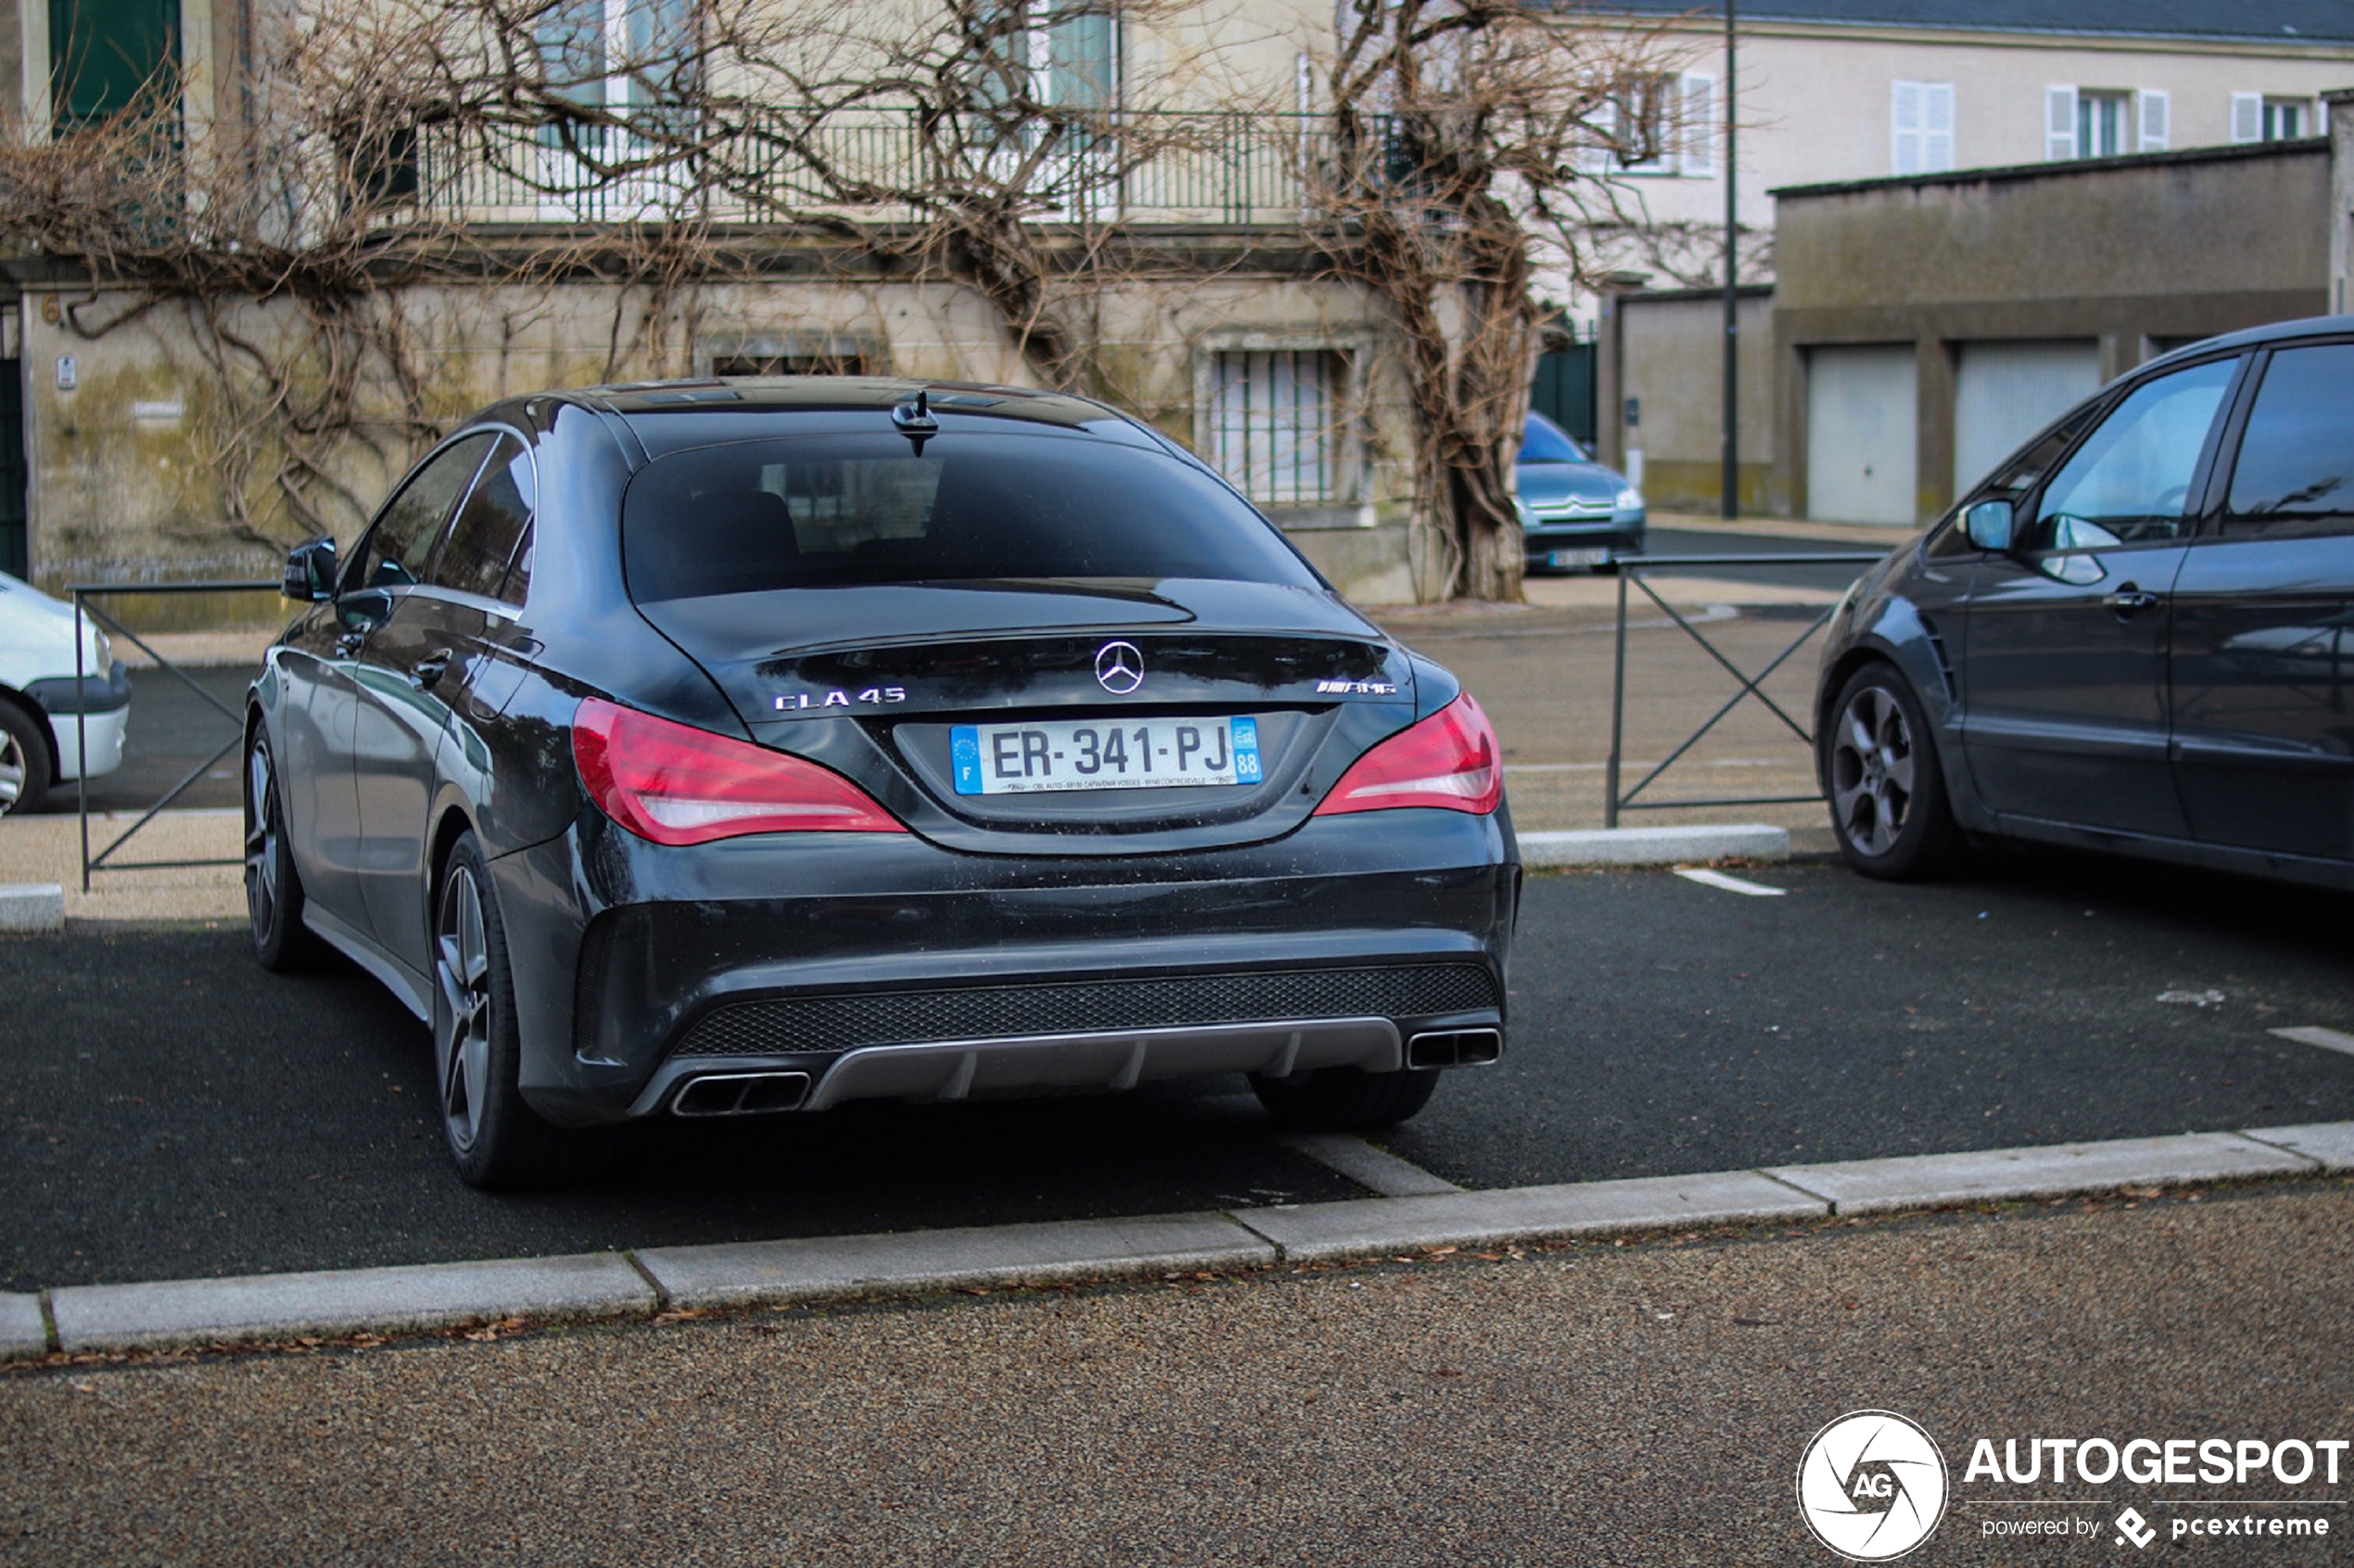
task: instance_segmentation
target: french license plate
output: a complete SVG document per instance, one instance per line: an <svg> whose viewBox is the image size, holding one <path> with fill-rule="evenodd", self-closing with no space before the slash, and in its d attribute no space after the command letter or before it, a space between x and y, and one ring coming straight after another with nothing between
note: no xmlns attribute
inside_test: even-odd
<svg viewBox="0 0 2354 1568"><path fill-rule="evenodd" d="M1605 547L1552 550L1548 553L1548 565L1557 568L1598 565L1608 563L1610 550Z"/></svg>
<svg viewBox="0 0 2354 1568"><path fill-rule="evenodd" d="M1086 790L1255 785L1262 779L1256 719L1249 717L1212 717L1123 723L1107 720L951 727L951 750L956 791L962 796Z"/></svg>

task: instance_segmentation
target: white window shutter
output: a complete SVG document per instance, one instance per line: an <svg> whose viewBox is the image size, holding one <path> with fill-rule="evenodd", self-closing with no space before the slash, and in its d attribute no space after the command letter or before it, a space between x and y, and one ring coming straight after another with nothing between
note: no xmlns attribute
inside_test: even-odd
<svg viewBox="0 0 2354 1568"><path fill-rule="evenodd" d="M2052 160L2065 160L2076 158L2077 89L2073 86L2046 86L2046 158Z"/></svg>
<svg viewBox="0 0 2354 1568"><path fill-rule="evenodd" d="M1713 74L1693 72L1683 75L1677 110L1677 140L1678 145L1680 171L1687 176L1711 176L1715 172L1715 146L1718 120L1716 86L1717 79Z"/></svg>
<svg viewBox="0 0 2354 1568"><path fill-rule="evenodd" d="M1891 120L1892 132L1892 173L1899 177L1927 171L1923 141L1924 120L1924 83L1898 81L1892 83Z"/></svg>
<svg viewBox="0 0 2354 1568"><path fill-rule="evenodd" d="M1956 165L1955 124L1955 85L1949 82L1922 84L1922 172L1941 172L1954 170Z"/></svg>
<svg viewBox="0 0 2354 1568"><path fill-rule="evenodd" d="M2145 90L2138 94L2139 150L2145 152L2166 150L2169 146L2170 98L2165 91Z"/></svg>
<svg viewBox="0 0 2354 1568"><path fill-rule="evenodd" d="M1576 161L1581 171L1591 173L1601 173L1609 171L1615 162L1614 152L1611 143L1617 133L1617 103L1611 99L1597 106L1588 121L1596 141L1579 150Z"/></svg>
<svg viewBox="0 0 2354 1568"><path fill-rule="evenodd" d="M2263 97L2259 93L2233 93L2231 96L2231 141L2235 144L2254 143L2262 140Z"/></svg>

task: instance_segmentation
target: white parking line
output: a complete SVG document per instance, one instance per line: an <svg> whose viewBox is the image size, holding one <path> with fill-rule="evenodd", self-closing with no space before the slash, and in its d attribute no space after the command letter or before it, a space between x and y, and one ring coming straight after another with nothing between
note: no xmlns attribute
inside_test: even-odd
<svg viewBox="0 0 2354 1568"><path fill-rule="evenodd" d="M1706 886L1750 896L1783 896L1788 890L1764 885L1730 876L1712 869L1699 868L1677 868L1674 875Z"/></svg>
<svg viewBox="0 0 2354 1568"><path fill-rule="evenodd" d="M1459 1186L1353 1134L1292 1134L1280 1139L1285 1146L1356 1182L1384 1197L1417 1196L1462 1191Z"/></svg>
<svg viewBox="0 0 2354 1568"><path fill-rule="evenodd" d="M2297 1026L2268 1030L2269 1034L2295 1042L2354 1056L2354 1034L2321 1026Z"/></svg>

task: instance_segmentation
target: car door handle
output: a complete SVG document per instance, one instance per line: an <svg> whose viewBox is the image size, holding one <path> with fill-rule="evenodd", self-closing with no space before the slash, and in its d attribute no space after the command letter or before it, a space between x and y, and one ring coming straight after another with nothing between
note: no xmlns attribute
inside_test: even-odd
<svg viewBox="0 0 2354 1568"><path fill-rule="evenodd" d="M2137 589L2134 585L2128 583L2118 591L2106 596L2102 601L2105 606L2123 615L2127 615L2156 607L2159 602L2160 595Z"/></svg>
<svg viewBox="0 0 2354 1568"><path fill-rule="evenodd" d="M440 680L446 672L451 657L450 650L440 650L421 660L411 667L409 679L413 688L421 691L429 689Z"/></svg>

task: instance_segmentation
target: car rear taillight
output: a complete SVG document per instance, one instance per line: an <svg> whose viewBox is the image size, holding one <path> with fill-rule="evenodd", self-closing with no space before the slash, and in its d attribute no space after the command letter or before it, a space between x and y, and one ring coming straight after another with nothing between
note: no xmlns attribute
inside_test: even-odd
<svg viewBox="0 0 2354 1568"><path fill-rule="evenodd" d="M664 845L689 845L733 836L782 831L906 832L905 828L870 797L839 774L806 760L618 706L596 698L582 702L573 723L573 748L578 773L592 800L615 822L639 836Z"/></svg>
<svg viewBox="0 0 2354 1568"><path fill-rule="evenodd" d="M1439 712L1376 745L1351 766L1317 808L1315 816L1404 807L1436 807L1475 814L1493 812L1501 800L1502 787L1500 749L1492 726L1472 697L1466 692Z"/></svg>

